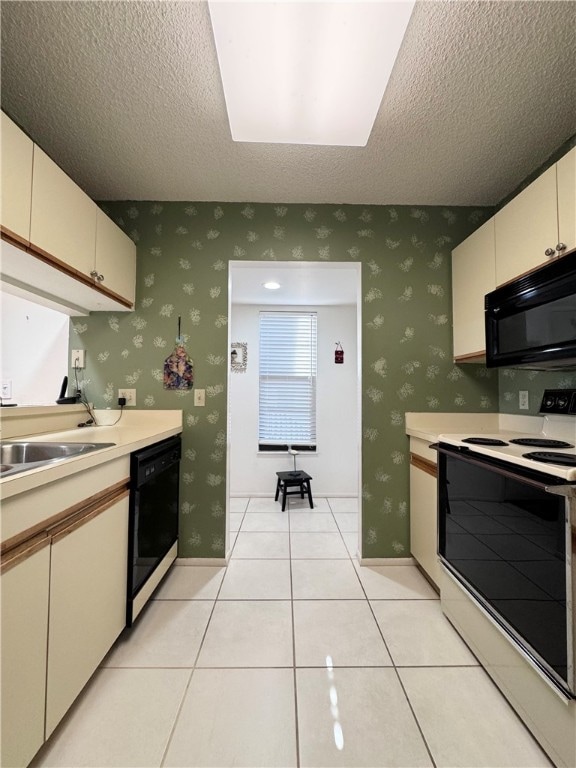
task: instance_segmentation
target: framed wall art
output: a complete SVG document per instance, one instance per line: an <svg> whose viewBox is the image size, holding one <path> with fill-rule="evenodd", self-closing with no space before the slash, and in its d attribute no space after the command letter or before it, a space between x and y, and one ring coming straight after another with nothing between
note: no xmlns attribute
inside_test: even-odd
<svg viewBox="0 0 576 768"><path fill-rule="evenodd" d="M231 344L231 353L230 357L231 361L231 371L241 373L246 372L247 366L247 343L243 342L236 342Z"/></svg>

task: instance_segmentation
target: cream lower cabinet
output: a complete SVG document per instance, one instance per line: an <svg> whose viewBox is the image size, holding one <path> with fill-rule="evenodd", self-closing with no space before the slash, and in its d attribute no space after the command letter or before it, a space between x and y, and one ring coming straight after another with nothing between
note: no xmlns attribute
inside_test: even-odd
<svg viewBox="0 0 576 768"><path fill-rule="evenodd" d="M492 217L455 249L452 254L453 318L453 349L454 359L459 362L477 362L485 358L486 351L484 309L485 295L496 288L495 238L495 221Z"/></svg>
<svg viewBox="0 0 576 768"><path fill-rule="evenodd" d="M125 625L128 536L128 495L101 511L97 511L53 534L51 556L46 711L46 739L50 735L89 679Z"/></svg>
<svg viewBox="0 0 576 768"><path fill-rule="evenodd" d="M0 579L1 597L1 668L2 680L1 713L1 765L9 768L27 766L44 741L44 726L46 683L46 650L48 627L50 554L49 538L21 550L12 560L7 556Z"/></svg>
<svg viewBox="0 0 576 768"><path fill-rule="evenodd" d="M441 581L441 572L438 560L437 503L437 474L435 462L414 452L413 439L411 439L410 478L410 547L411 553L423 570L439 589Z"/></svg>

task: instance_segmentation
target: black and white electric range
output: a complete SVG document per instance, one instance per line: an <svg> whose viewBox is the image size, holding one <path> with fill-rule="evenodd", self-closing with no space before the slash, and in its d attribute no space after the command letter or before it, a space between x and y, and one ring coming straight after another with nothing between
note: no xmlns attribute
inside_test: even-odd
<svg viewBox="0 0 576 768"><path fill-rule="evenodd" d="M438 445L439 553L442 564L549 682L569 698L576 699L575 603L576 597L576 390L546 390L541 404L542 428L539 434L521 434L517 433L440 435Z"/></svg>

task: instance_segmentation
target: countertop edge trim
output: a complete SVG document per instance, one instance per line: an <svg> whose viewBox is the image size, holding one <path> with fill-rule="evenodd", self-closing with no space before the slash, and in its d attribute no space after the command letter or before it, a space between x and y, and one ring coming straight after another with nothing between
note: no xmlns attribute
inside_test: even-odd
<svg viewBox="0 0 576 768"><path fill-rule="evenodd" d="M49 538L59 533L62 528L70 525L72 519L80 519L100 504L109 498L114 497L114 501L129 489L129 477L81 501L21 532L4 541L0 546L0 554L3 560L15 549L24 545L36 536L43 535Z"/></svg>

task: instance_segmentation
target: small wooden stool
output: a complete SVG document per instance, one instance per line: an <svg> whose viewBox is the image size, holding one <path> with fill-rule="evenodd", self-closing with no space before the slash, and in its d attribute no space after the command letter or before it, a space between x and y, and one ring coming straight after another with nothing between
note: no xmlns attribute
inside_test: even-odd
<svg viewBox="0 0 576 768"><path fill-rule="evenodd" d="M310 482L313 478L304 471L288 472L276 472L278 478L275 496L275 501L278 501L280 491L282 491L282 511L285 511L287 496L299 494L303 500L305 491L308 497L310 508L314 507L312 498ZM294 486L295 490L288 490Z"/></svg>

